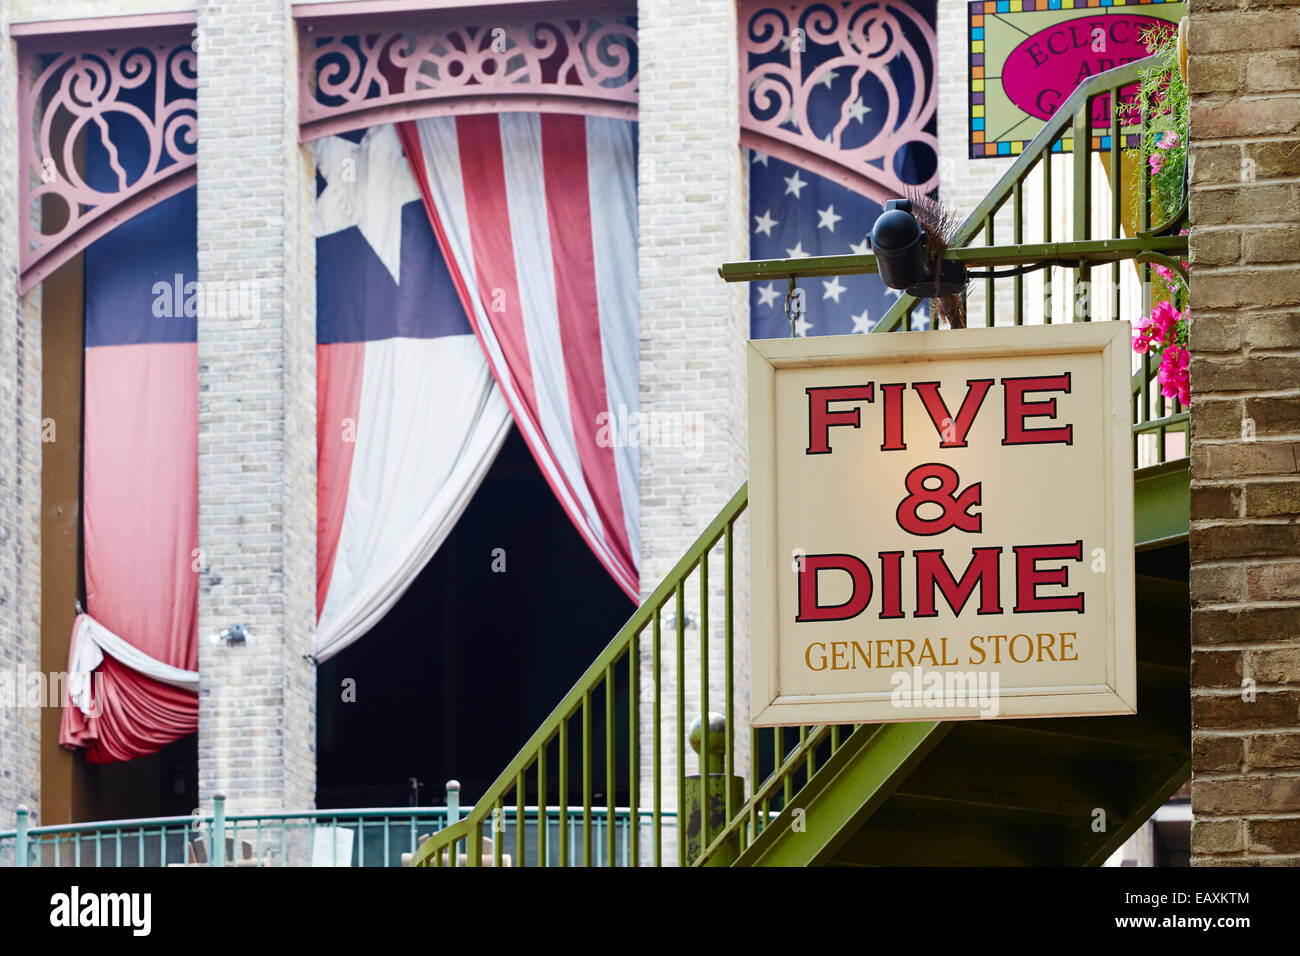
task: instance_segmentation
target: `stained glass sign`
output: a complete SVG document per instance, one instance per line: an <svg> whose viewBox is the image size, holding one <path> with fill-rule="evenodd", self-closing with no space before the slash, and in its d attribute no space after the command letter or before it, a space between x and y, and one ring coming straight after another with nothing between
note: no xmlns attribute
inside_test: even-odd
<svg viewBox="0 0 1300 956"><path fill-rule="evenodd" d="M969 4L969 129L971 158L1018 155L1080 82L1092 75L1148 55L1143 38L1153 30L1172 31L1186 12L1186 3L1161 0L976 0ZM1110 149L1110 97L1098 97L1093 103L1094 149ZM1123 126L1124 146L1136 145L1136 124ZM1124 103L1136 100L1136 84L1122 94ZM1069 151L1073 144L1068 135L1053 151Z"/></svg>

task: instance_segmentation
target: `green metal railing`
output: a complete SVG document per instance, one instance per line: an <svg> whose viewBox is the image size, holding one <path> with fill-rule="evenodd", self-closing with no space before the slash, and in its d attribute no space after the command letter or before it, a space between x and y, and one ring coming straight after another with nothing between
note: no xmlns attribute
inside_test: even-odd
<svg viewBox="0 0 1300 956"><path fill-rule="evenodd" d="M223 799L216 799L213 813L31 827L26 809L19 809L16 829L0 832L0 866L77 867L153 867L183 865L284 865L398 867L432 833L459 819L466 810L449 799L449 806L275 812L251 814L226 814ZM570 832L570 855L582 809L570 808L565 821L558 807L544 810L528 805L521 812L513 806L492 821L495 834L507 845L520 841L529 849L555 842L559 833ZM591 809L593 843L599 856L617 866L630 865L636 828L629 807L599 808ZM675 828L676 812L664 811L667 826ZM642 814L640 830L648 827L648 815Z"/></svg>
<svg viewBox="0 0 1300 956"><path fill-rule="evenodd" d="M616 795L624 789L628 811L638 821L649 819L628 846L628 865L662 864L668 855L684 866L687 848L675 823L685 817L686 769L686 703L688 630L699 662L699 701L702 712L708 713L710 696L710 640L717 618L710 617L711 565L721 563L723 604L721 626L726 726L735 727L732 671L734 664L734 546L736 526L747 504L747 486L741 488L612 640L463 820L452 824L419 847L413 866L456 866L461 855L469 866L481 865L481 853L469 851L507 809L531 803L546 813L552 791L559 807L581 808L573 821L568 813L559 817L558 845L551 854L546 827L538 832L543 838L533 853L517 838L512 865L596 865L597 786L604 793L606 818L614 816ZM646 799L642 804L641 730L643 705L648 709L651 742ZM666 781L675 784L674 794L665 796L665 723L675 728L675 754ZM648 701L642 703L640 673L644 649L653 678ZM726 734L725 767L731 773L736 761L734 734ZM493 863L500 866L505 851L502 840L493 840ZM615 843L606 841L604 864L615 865ZM666 676L675 699L663 698ZM704 724L702 752L708 749L708 724Z"/></svg>

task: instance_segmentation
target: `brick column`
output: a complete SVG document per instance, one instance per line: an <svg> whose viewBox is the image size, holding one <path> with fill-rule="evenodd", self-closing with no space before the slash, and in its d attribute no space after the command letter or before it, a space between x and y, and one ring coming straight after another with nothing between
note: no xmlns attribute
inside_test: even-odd
<svg viewBox="0 0 1300 956"><path fill-rule="evenodd" d="M733 0L642 0L638 7L640 80L639 138L640 409L643 415L678 415L699 425L695 447L644 447L640 448L641 576L643 597L659 582L747 477L745 353L749 321L745 287L727 287L715 273L720 263L748 258L746 169L738 143L737 31ZM672 640L664 640L664 807L675 808L675 712L674 653ZM710 711L723 711L721 551L711 564ZM748 613L742 600L735 626L737 654L736 739L742 748L747 740ZM651 641L642 644L642 806L649 806L650 760ZM699 714L699 630L687 630L686 709L688 721ZM742 599L747 590L747 541L743 534L736 541L736 581ZM688 752L688 773L694 772L694 754ZM740 751L738 773L748 765ZM690 599L687 613L695 612L698 602Z"/></svg>
<svg viewBox="0 0 1300 956"><path fill-rule="evenodd" d="M1192 448L1191 537L1193 769L1192 863L1300 863L1300 166L1300 4L1296 0L1192 0L1188 76L1191 95L1191 320Z"/></svg>
<svg viewBox="0 0 1300 956"><path fill-rule="evenodd" d="M296 44L289 4L283 0L245 0L238 4L204 0L198 6L199 55L198 256L200 279L209 290L217 283L252 283L256 315L201 315L199 322L199 538L202 555L199 602L200 673L199 788L205 806L214 792L225 791L232 809L312 807L315 793L315 672L306 655L315 621L315 425L314 247L308 231L313 179L309 158L296 139ZM247 646L214 646L210 636L238 623L253 634Z"/></svg>
<svg viewBox="0 0 1300 956"><path fill-rule="evenodd" d="M9 672L16 695L24 694L23 675L41 672L40 650L41 360L40 288L19 297L17 290L19 237L16 222L32 212L16 206L20 172L16 93L18 85L16 44L8 37L9 11L0 6L0 224L0 261L6 266L0 272L0 671ZM21 803L38 812L40 789L40 709L27 706L0 706L0 829L14 826L14 808Z"/></svg>

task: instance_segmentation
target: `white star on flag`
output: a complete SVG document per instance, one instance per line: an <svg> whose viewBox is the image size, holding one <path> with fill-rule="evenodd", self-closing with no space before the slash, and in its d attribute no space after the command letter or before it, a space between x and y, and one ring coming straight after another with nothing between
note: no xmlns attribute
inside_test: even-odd
<svg viewBox="0 0 1300 956"><path fill-rule="evenodd" d="M840 295L846 291L846 287L840 284L838 275L830 280L822 280L825 289L823 299L832 298L838 304Z"/></svg>
<svg viewBox="0 0 1300 956"><path fill-rule="evenodd" d="M853 333L866 333L870 332L870 319L867 308L863 310L860 314L850 316L853 323Z"/></svg>
<svg viewBox="0 0 1300 956"><path fill-rule="evenodd" d="M812 323L801 317L796 320L795 326L796 328L796 335L803 338L812 328Z"/></svg>
<svg viewBox="0 0 1300 956"><path fill-rule="evenodd" d="M780 292L769 283L769 284L759 288L759 298L763 306L771 307L773 301L780 296Z"/></svg>
<svg viewBox="0 0 1300 956"><path fill-rule="evenodd" d="M824 83L827 88L831 90L833 81L837 78L837 71L833 69L829 71L817 82Z"/></svg>
<svg viewBox="0 0 1300 956"><path fill-rule="evenodd" d="M760 164L766 166L768 165L768 155L751 149L752 161Z"/></svg>
<svg viewBox="0 0 1300 956"><path fill-rule="evenodd" d="M860 243L851 243L850 248L853 254L860 255L866 255L871 254L871 251L868 238L864 238Z"/></svg>
<svg viewBox="0 0 1300 956"><path fill-rule="evenodd" d="M792 248L787 248L787 258L803 258L808 257L809 254L802 249L802 242L800 241Z"/></svg>
<svg viewBox="0 0 1300 956"><path fill-rule="evenodd" d="M421 197L394 128L390 124L370 128L358 144L334 135L311 143L317 168L327 184L314 203L313 231L316 237L329 235L356 225L395 281L400 283L402 206Z"/></svg>
<svg viewBox="0 0 1300 956"><path fill-rule="evenodd" d="M836 223L844 217L835 214L833 204L829 204L826 210L816 210L819 218L818 228L826 228L833 232Z"/></svg>
<svg viewBox="0 0 1300 956"><path fill-rule="evenodd" d="M787 185L785 195L793 194L797 199L800 198L800 191L808 184L800 179L797 168L792 176L783 178Z"/></svg>
<svg viewBox="0 0 1300 956"><path fill-rule="evenodd" d="M860 96L849 104L848 111L852 119L860 123L864 115L870 112L872 108L865 106Z"/></svg>
<svg viewBox="0 0 1300 956"><path fill-rule="evenodd" d="M755 233L765 235L771 237L771 228L779 222L770 216L770 208L762 216L754 217L756 221Z"/></svg>

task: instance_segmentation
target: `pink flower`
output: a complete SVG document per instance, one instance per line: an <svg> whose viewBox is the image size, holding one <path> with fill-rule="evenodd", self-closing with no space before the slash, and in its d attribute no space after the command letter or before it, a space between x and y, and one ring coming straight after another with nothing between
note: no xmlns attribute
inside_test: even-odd
<svg viewBox="0 0 1300 956"><path fill-rule="evenodd" d="M1175 280L1175 275L1171 269L1159 264L1154 264L1153 270L1167 286L1172 286Z"/></svg>
<svg viewBox="0 0 1300 956"><path fill-rule="evenodd" d="M1187 350L1172 344L1163 353L1157 375L1157 380L1161 387L1161 394L1167 398L1176 398L1185 405L1190 401L1189 356Z"/></svg>
<svg viewBox="0 0 1300 956"><path fill-rule="evenodd" d="M1180 141L1177 132L1169 129L1164 135L1156 144L1159 149L1164 150L1168 150L1177 146Z"/></svg>
<svg viewBox="0 0 1300 956"><path fill-rule="evenodd" d="M1145 354L1149 351L1151 343L1150 339L1143 334L1138 333L1133 335L1133 351L1138 354Z"/></svg>
<svg viewBox="0 0 1300 956"><path fill-rule="evenodd" d="M1163 153L1153 153L1149 158L1149 163L1152 173L1156 174L1160 173L1163 167L1165 159Z"/></svg>
<svg viewBox="0 0 1300 956"><path fill-rule="evenodd" d="M1172 342L1177 330L1177 324L1182 317L1180 312L1173 307L1171 303L1163 301L1153 307L1150 319L1150 328L1154 330L1156 338L1161 342Z"/></svg>

